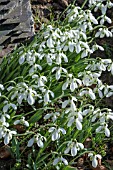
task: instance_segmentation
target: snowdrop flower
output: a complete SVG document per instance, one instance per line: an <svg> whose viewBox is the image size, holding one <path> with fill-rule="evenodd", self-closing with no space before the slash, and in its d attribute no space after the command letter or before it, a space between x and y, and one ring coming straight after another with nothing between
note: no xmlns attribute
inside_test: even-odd
<svg viewBox="0 0 113 170"><path fill-rule="evenodd" d="M5 113L5 115L1 113L0 117L1 115L0 120L0 125L1 129L5 127L9 127L9 123L7 121L6 123L6 118L10 119L9 118L11 117L7 115L7 118Z"/></svg>
<svg viewBox="0 0 113 170"><path fill-rule="evenodd" d="M101 17L103 18L100 20L100 24L103 25L106 20L110 25L112 22L112 21L109 17L102 15Z"/></svg>
<svg viewBox="0 0 113 170"><path fill-rule="evenodd" d="M27 100L29 105L33 105L35 103L35 99L33 97L34 93L35 94L37 93L31 89L30 90L28 94Z"/></svg>
<svg viewBox="0 0 113 170"><path fill-rule="evenodd" d="M92 100L95 100L96 98L96 97L92 89L89 88L89 90L85 89L81 90L81 92L79 94L80 96L89 95Z"/></svg>
<svg viewBox="0 0 113 170"><path fill-rule="evenodd" d="M101 46L97 44L93 45L92 48L93 52L97 50L98 49L102 51L104 51L104 48Z"/></svg>
<svg viewBox="0 0 113 170"><path fill-rule="evenodd" d="M0 128L0 139L3 138L4 138L4 143L5 145L9 144L10 140L12 139L12 135L16 135L17 134L16 131L12 131L8 129L4 126L3 126L1 127Z"/></svg>
<svg viewBox="0 0 113 170"><path fill-rule="evenodd" d="M29 123L25 120L25 117L23 117L19 120L14 121L14 125L21 124L27 126L25 127L29 127Z"/></svg>
<svg viewBox="0 0 113 170"><path fill-rule="evenodd" d="M55 158L53 162L53 165L56 166L59 162L63 162L65 164L63 165L68 165L68 161L64 158L61 156L62 157Z"/></svg>
<svg viewBox="0 0 113 170"><path fill-rule="evenodd" d="M38 82L38 88L42 89L39 87L44 87L46 85L43 83L47 82L47 78L44 76L40 76L40 77L36 74L35 74L31 77L36 80L35 81L37 84Z"/></svg>
<svg viewBox="0 0 113 170"><path fill-rule="evenodd" d="M49 128L49 132L52 133L52 141L58 140L60 137L60 131L64 136L66 134L66 130L63 128L58 128L58 129L54 127L50 127L52 128Z"/></svg>
<svg viewBox="0 0 113 170"><path fill-rule="evenodd" d="M42 68L39 64L35 64L30 68L29 73L30 74L35 73L33 72L37 71L37 67L39 70L42 70Z"/></svg>
<svg viewBox="0 0 113 170"><path fill-rule="evenodd" d="M95 35L95 37L98 37L103 38L106 34L106 37L112 37L112 33L107 29L109 28L99 28L99 30Z"/></svg>
<svg viewBox="0 0 113 170"><path fill-rule="evenodd" d="M17 96L17 101L20 105L22 103L23 99L27 101L29 105L33 105L35 102L35 98L38 97L40 98L40 94L39 96L36 91L31 88L33 87L28 87L28 85L26 83L22 82L20 83L18 83L14 89L15 90L11 97L11 101L12 100Z"/></svg>
<svg viewBox="0 0 113 170"><path fill-rule="evenodd" d="M27 61L29 65L34 65L35 61L36 61L35 54L33 50L29 51L26 53L26 61Z"/></svg>
<svg viewBox="0 0 113 170"><path fill-rule="evenodd" d="M88 16L91 22L92 22L97 25L98 23L97 19L93 16L90 10L88 10Z"/></svg>
<svg viewBox="0 0 113 170"><path fill-rule="evenodd" d="M65 107L69 104L70 100L64 100L66 101L62 102L62 108L67 108Z"/></svg>
<svg viewBox="0 0 113 170"><path fill-rule="evenodd" d="M83 144L76 141L77 142L74 142L70 141L67 146L66 151L65 149L64 154L68 154L71 150L71 155L74 156L76 156L78 151L84 149L84 145Z"/></svg>
<svg viewBox="0 0 113 170"><path fill-rule="evenodd" d="M4 86L1 84L0 85L0 89L3 90L4 90Z"/></svg>
<svg viewBox="0 0 113 170"><path fill-rule="evenodd" d="M61 59L63 58L66 63L68 62L68 58L67 57L64 53L60 53L55 56L57 56L56 59L56 64L60 65L61 63Z"/></svg>
<svg viewBox="0 0 113 170"><path fill-rule="evenodd" d="M80 112L70 112L69 116L68 117L68 122L67 127L73 126L71 125L75 122L76 123L76 127L78 130L82 130L82 123L81 123L83 119L82 113Z"/></svg>
<svg viewBox="0 0 113 170"><path fill-rule="evenodd" d="M75 101L77 101L76 97L72 96L71 97L70 104L70 108L73 112L74 111L76 110L76 106L74 102Z"/></svg>
<svg viewBox="0 0 113 170"><path fill-rule="evenodd" d="M53 73L56 69L56 80L59 80L61 76L61 72L63 71L66 75L67 71L67 70L61 67L54 67L52 70Z"/></svg>
<svg viewBox="0 0 113 170"><path fill-rule="evenodd" d="M8 101L5 101L4 103L5 105L3 107L3 112L5 113L9 111L7 110L11 107L15 110L17 110L17 106L16 105L12 103L8 103Z"/></svg>
<svg viewBox="0 0 113 170"><path fill-rule="evenodd" d="M54 94L51 90L47 90L45 91L44 92L44 103L45 105L49 103L50 102L51 102L50 98L50 94L52 98L54 98Z"/></svg>
<svg viewBox="0 0 113 170"><path fill-rule="evenodd" d="M109 66L107 68L108 71L111 71L112 76L113 74L113 63L109 64Z"/></svg>
<svg viewBox="0 0 113 170"><path fill-rule="evenodd" d="M70 74L68 74L69 79L68 77L66 81L63 85L62 88L62 90L66 90L68 87L70 83L70 89L72 92L80 86L82 85L82 81L81 80L76 78L72 78L72 75Z"/></svg>
<svg viewBox="0 0 113 170"><path fill-rule="evenodd" d="M51 112L53 113L49 113L44 116L45 121L46 120L52 117L52 121L55 122L60 115L60 113L58 112Z"/></svg>
<svg viewBox="0 0 113 170"><path fill-rule="evenodd" d="M77 79L78 78L73 78L70 83L70 89L72 92L77 88L82 85L82 84L81 80Z"/></svg>
<svg viewBox="0 0 113 170"><path fill-rule="evenodd" d="M49 39L47 41L47 47L52 48L53 48L55 43L53 39L51 38L53 37L49 37Z"/></svg>
<svg viewBox="0 0 113 170"><path fill-rule="evenodd" d="M19 59L19 63L20 65L24 63L26 55L26 53L25 53L21 54L21 55Z"/></svg>
<svg viewBox="0 0 113 170"><path fill-rule="evenodd" d="M93 116L91 120L91 122L95 122L97 118L101 115L101 111L100 108L98 108L93 111Z"/></svg>
<svg viewBox="0 0 113 170"><path fill-rule="evenodd" d="M80 120L79 119L78 117L76 120L76 126L78 130L82 130L82 125Z"/></svg>
<svg viewBox="0 0 113 170"><path fill-rule="evenodd" d="M103 123L103 124L99 126L96 130L96 133L98 133L104 130L105 131L105 135L108 137L110 137L110 130L108 129L108 125Z"/></svg>
<svg viewBox="0 0 113 170"><path fill-rule="evenodd" d="M90 153L89 152L88 157L90 157L90 160L92 161L92 165L95 169L98 165L98 159L102 159L101 155L97 154L97 155L92 154L94 153Z"/></svg>
<svg viewBox="0 0 113 170"><path fill-rule="evenodd" d="M32 138L29 140L27 146L30 147L32 146L34 142L38 144L37 145L41 148L45 147L44 146L43 140L44 141L46 141L46 138L40 134L39 133L37 134Z"/></svg>

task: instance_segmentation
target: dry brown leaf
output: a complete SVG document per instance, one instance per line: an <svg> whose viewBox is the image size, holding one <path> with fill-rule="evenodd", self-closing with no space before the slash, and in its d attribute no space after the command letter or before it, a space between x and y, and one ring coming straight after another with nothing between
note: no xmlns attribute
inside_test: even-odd
<svg viewBox="0 0 113 170"><path fill-rule="evenodd" d="M0 148L0 158L3 159L9 158L11 155L10 148L9 150L10 147L6 145Z"/></svg>

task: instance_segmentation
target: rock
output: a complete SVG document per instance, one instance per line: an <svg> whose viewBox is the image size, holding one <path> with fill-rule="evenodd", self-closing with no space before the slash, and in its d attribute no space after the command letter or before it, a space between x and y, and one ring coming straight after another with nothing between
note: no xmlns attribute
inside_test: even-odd
<svg viewBox="0 0 113 170"><path fill-rule="evenodd" d="M17 44L33 36L34 34L34 23L31 10L30 0L0 0L0 36L0 48L8 47L8 45L12 45L13 47ZM0 58L3 53L4 56L4 52L8 51L9 50L6 50L2 53L0 53Z"/></svg>
<svg viewBox="0 0 113 170"><path fill-rule="evenodd" d="M68 0L58 0L58 3L63 7L67 7L68 5Z"/></svg>
<svg viewBox="0 0 113 170"><path fill-rule="evenodd" d="M53 0L32 0L32 3L36 3L36 4L40 3L41 4L49 3Z"/></svg>

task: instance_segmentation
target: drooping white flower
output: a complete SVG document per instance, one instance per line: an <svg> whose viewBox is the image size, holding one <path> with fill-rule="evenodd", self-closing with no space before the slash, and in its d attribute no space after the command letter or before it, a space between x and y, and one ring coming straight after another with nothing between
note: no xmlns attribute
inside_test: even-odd
<svg viewBox="0 0 113 170"><path fill-rule="evenodd" d="M9 143L12 138L12 136L17 134L17 132L16 131L12 131L6 128L4 128L3 136L4 140L4 143L5 145L9 144Z"/></svg>
<svg viewBox="0 0 113 170"><path fill-rule="evenodd" d="M27 126L25 127L29 127L29 125L28 121L25 120L25 117L23 117L19 120L14 121L14 125L21 124Z"/></svg>
<svg viewBox="0 0 113 170"><path fill-rule="evenodd" d="M108 129L108 125L106 123L105 130L105 135L108 137L110 137L110 130Z"/></svg>
<svg viewBox="0 0 113 170"><path fill-rule="evenodd" d="M64 136L66 134L66 130L63 128L58 128L58 129L54 127L50 127L52 128L49 128L49 132L52 133L52 141L58 140L60 137L60 131Z"/></svg>
<svg viewBox="0 0 113 170"><path fill-rule="evenodd" d="M35 99L33 98L32 93L29 93L28 96L27 100L29 104L29 105L33 105L35 103Z"/></svg>
<svg viewBox="0 0 113 170"><path fill-rule="evenodd" d="M55 122L60 115L60 113L58 112L51 112L53 113L49 113L44 116L44 118L45 120L51 118L52 116L52 121Z"/></svg>
<svg viewBox="0 0 113 170"><path fill-rule="evenodd" d="M12 103L8 103L8 101L5 101L4 103L5 105L3 107L3 112L6 113L11 106L14 110L17 110L17 106L16 105Z"/></svg>
<svg viewBox="0 0 113 170"><path fill-rule="evenodd" d="M64 154L68 154L71 150L71 155L74 156L76 156L78 151L84 149L84 145L83 144L76 141L77 142L74 142L70 141L67 145L67 147L64 152Z"/></svg>
<svg viewBox="0 0 113 170"><path fill-rule="evenodd" d="M35 140L34 136L33 138L31 138L28 142L27 147L31 147L33 144Z"/></svg>
<svg viewBox="0 0 113 170"><path fill-rule="evenodd" d="M55 158L53 162L53 165L56 166L59 162L63 162L65 164L63 165L68 165L68 161L64 158L61 156L62 157Z"/></svg>
<svg viewBox="0 0 113 170"><path fill-rule="evenodd" d="M95 169L97 167L98 163L98 159L102 159L101 155L98 154L94 155L93 153L89 153L88 156L89 157L90 157L91 162L92 160L92 165Z"/></svg>
<svg viewBox="0 0 113 170"><path fill-rule="evenodd" d="M79 119L77 117L76 122L76 126L78 130L82 130L82 125Z"/></svg>
<svg viewBox="0 0 113 170"><path fill-rule="evenodd" d="M45 105L49 103L50 102L51 102L50 98L50 94L52 98L54 98L54 94L51 90L47 90L45 91L44 92L44 103Z"/></svg>
<svg viewBox="0 0 113 170"><path fill-rule="evenodd" d="M34 142L38 144L37 145L41 148L45 147L44 146L44 142L42 141L46 141L46 138L40 134L38 132L35 136L34 134L34 138L33 136L28 142L27 146L30 147L32 146Z"/></svg>
<svg viewBox="0 0 113 170"><path fill-rule="evenodd" d="M25 57L26 53L25 53L21 55L19 59L19 63L20 65L24 63L25 59Z"/></svg>

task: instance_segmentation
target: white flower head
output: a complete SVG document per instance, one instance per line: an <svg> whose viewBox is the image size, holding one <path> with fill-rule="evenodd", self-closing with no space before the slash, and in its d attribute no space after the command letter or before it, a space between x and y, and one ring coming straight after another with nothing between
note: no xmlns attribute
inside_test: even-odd
<svg viewBox="0 0 113 170"><path fill-rule="evenodd" d="M71 150L71 155L74 156L76 156L78 151L84 149L84 145L83 144L76 141L77 142L74 142L70 141L67 145L67 147L65 151L63 152L66 154L68 154Z"/></svg>
<svg viewBox="0 0 113 170"><path fill-rule="evenodd" d="M54 127L50 127L52 128L49 128L49 132L52 133L52 141L58 140L60 138L60 134L61 132L64 136L66 134L66 130L63 128L58 128L58 129Z"/></svg>
<svg viewBox="0 0 113 170"><path fill-rule="evenodd" d="M14 125L21 124L27 126L25 127L29 127L29 123L25 120L25 117L23 117L19 120L14 121Z"/></svg>
<svg viewBox="0 0 113 170"><path fill-rule="evenodd" d="M92 154L94 153L90 153L89 152L88 157L90 157L91 162L92 160L92 165L95 169L97 167L98 163L98 159L102 159L101 155L97 154L97 155Z"/></svg>
<svg viewBox="0 0 113 170"><path fill-rule="evenodd" d="M53 165L56 166L59 162L63 162L65 164L63 165L68 165L68 161L64 158L61 156L62 157L55 158L53 162Z"/></svg>

